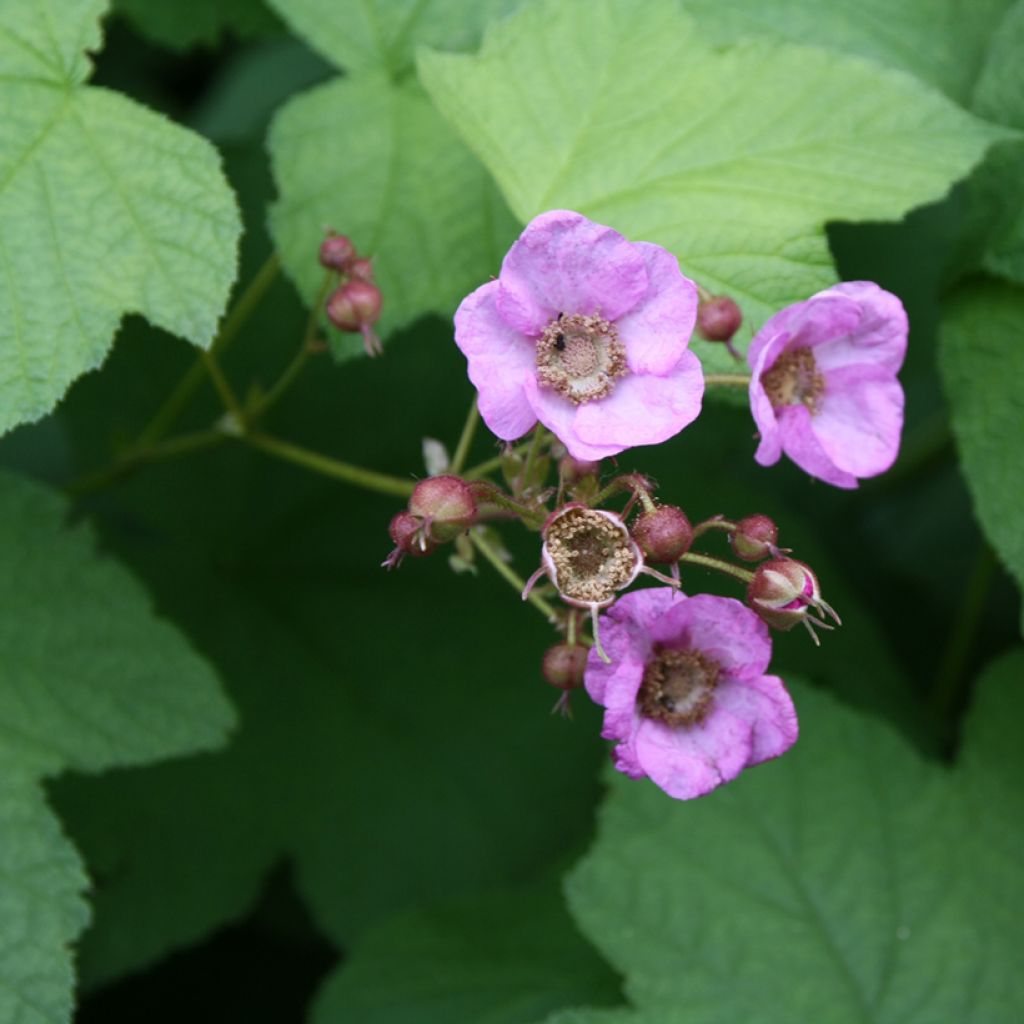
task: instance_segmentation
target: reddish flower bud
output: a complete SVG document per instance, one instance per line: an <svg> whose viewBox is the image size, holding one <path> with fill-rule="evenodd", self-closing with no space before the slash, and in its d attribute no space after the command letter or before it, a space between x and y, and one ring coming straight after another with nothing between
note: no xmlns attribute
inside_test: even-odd
<svg viewBox="0 0 1024 1024"><path fill-rule="evenodd" d="M693 539L693 530L690 522L682 510L674 506L665 505L643 513L634 521L631 532L634 539L648 558L658 563L674 563L689 550Z"/></svg>
<svg viewBox="0 0 1024 1024"><path fill-rule="evenodd" d="M350 239L345 235L337 234L332 231L328 233L320 247L319 254L319 260L325 268L345 272L356 257L356 248Z"/></svg>
<svg viewBox="0 0 1024 1024"><path fill-rule="evenodd" d="M829 615L837 624L841 624L838 615L821 597L819 584L816 576L809 566L793 559L779 558L762 563L755 571L754 578L748 588L747 603L770 627L785 631L802 622L808 629L815 643L819 642L813 627L832 629L820 616Z"/></svg>
<svg viewBox="0 0 1024 1024"><path fill-rule="evenodd" d="M379 319L382 303L382 297L378 288L372 283L357 279L351 279L334 291L327 300L326 311L329 318L335 326L344 331L362 333L367 354L378 355L382 352L380 341L372 329L372 325Z"/></svg>
<svg viewBox="0 0 1024 1024"><path fill-rule="evenodd" d="M551 647L543 654L542 671L545 681L556 688L567 691L582 687L588 652L586 647L562 643Z"/></svg>
<svg viewBox="0 0 1024 1024"><path fill-rule="evenodd" d="M451 540L467 529L475 522L477 509L476 502L471 486L457 476L444 475L427 478L417 484L409 501L408 512L419 519L431 540L439 543Z"/></svg>
<svg viewBox="0 0 1024 1024"><path fill-rule="evenodd" d="M396 568L401 562L404 556L424 557L436 549L437 545L428 535L424 529L422 520L405 509L395 515L390 522L388 531L395 547L382 564L387 569Z"/></svg>
<svg viewBox="0 0 1024 1024"><path fill-rule="evenodd" d="M372 261L365 258L357 258L352 261L346 270L351 278L374 284L374 274Z"/></svg>
<svg viewBox="0 0 1024 1024"><path fill-rule="evenodd" d="M776 524L768 517L760 514L756 514L737 521L735 530L730 533L729 540L735 555L745 561L758 561L771 555L777 556L778 550L776 546L778 535Z"/></svg>
<svg viewBox="0 0 1024 1024"><path fill-rule="evenodd" d="M736 302L727 296L713 296L699 304L697 316L697 331L707 341L729 342L742 324L742 313Z"/></svg>

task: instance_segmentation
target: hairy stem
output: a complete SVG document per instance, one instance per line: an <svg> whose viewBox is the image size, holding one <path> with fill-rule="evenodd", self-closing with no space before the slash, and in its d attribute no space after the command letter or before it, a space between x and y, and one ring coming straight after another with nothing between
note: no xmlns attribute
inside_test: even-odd
<svg viewBox="0 0 1024 1024"><path fill-rule="evenodd" d="M459 474L465 464L479 421L479 411L476 397L474 397L469 409L450 467L450 472L455 475Z"/></svg>
<svg viewBox="0 0 1024 1024"><path fill-rule="evenodd" d="M754 573L714 557L691 552L681 555L680 562L703 566L733 577L749 584L754 578Z"/></svg>

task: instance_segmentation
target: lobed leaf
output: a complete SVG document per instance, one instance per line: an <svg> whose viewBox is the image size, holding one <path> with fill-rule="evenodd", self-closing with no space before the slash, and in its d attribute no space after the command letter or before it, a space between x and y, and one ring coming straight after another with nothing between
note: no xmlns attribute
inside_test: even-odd
<svg viewBox="0 0 1024 1024"><path fill-rule="evenodd" d="M0 5L0 101L9 113L0 125L0 325L0 432L49 412L73 379L102 363L122 315L132 311L204 348L210 344L234 278L240 221L234 198L222 174L216 152L201 138L113 92L82 85L90 69L84 50L100 46L98 19L108 5L100 0L76 3L70 11L50 0L31 4L5 0Z"/></svg>
<svg viewBox="0 0 1024 1024"><path fill-rule="evenodd" d="M835 280L822 226L830 219L896 219L915 206L938 198L979 160L989 144L1011 133L977 120L913 78L852 58L803 47L749 43L715 50L695 35L691 22L666 0L635 7L612 0L532 3L489 31L478 56L422 53L419 73L431 97L495 176L513 211L522 221L555 206L576 209L635 238L654 241L677 253L684 270L714 292L726 292L741 301L748 324L758 325L780 306L806 297ZM709 369L729 369L729 356L706 344L699 351Z"/></svg>

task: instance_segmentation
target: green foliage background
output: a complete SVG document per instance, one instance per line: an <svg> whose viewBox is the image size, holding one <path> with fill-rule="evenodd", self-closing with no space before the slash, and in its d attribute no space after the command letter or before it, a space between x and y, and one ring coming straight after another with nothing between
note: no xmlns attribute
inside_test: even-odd
<svg viewBox="0 0 1024 1024"><path fill-rule="evenodd" d="M0 642L0 1022L214 1019L535 1024L550 1022L1018 1022L1024 1015L1020 975L1024 680L1019 587L1024 586L1024 352L1023 0L881 2L542 0L276 0L195 5L159 0L0 3L0 253L0 534L5 554ZM337 334L260 425L275 436L408 480L423 473L422 438L455 444L472 395L449 323L460 297L492 275L522 222L563 205L670 248L694 278L741 301L750 333L774 310L838 279L872 278L902 297L911 319L905 445L894 471L850 494L753 462L749 413L721 402L671 443L624 456L694 518L764 511L779 521L783 543L814 565L845 626L815 651L801 635L777 636L774 665L793 684L803 735L794 752L691 805L607 772L598 711L578 697L571 724L547 715L554 696L538 677L547 628L488 568L456 576L441 555L382 574L387 520L402 503L275 460L238 438L208 437L224 410L195 358L210 344L243 399L258 400L294 355L322 277L314 252L327 223L372 255L385 300L382 360ZM175 429L200 442L172 458L138 447L168 396L189 373L200 385ZM271 284L228 348L225 313L255 278ZM504 531L523 575L537 563L535 537ZM709 371L733 368L723 350L694 342ZM492 440L478 435L470 459L493 456Z"/></svg>

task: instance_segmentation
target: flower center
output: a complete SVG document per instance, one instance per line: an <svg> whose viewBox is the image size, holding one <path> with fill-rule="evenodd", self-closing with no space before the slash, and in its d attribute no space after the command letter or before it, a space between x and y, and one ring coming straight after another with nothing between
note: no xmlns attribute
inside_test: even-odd
<svg viewBox="0 0 1024 1024"><path fill-rule="evenodd" d="M721 669L718 663L695 650L656 649L655 658L647 663L637 698L639 712L646 717L663 722L672 727L688 726L702 722L711 707L713 692L717 684Z"/></svg>
<svg viewBox="0 0 1024 1024"><path fill-rule="evenodd" d="M825 388L825 377L819 372L811 348L799 347L785 354L768 370L761 375L761 383L773 407L777 409L784 406L802 404L813 414L818 411L819 400Z"/></svg>
<svg viewBox="0 0 1024 1024"><path fill-rule="evenodd" d="M600 606L611 602L616 591L632 582L640 566L640 559L625 527L615 523L599 511L573 507L557 518L548 526L545 538L545 549L555 569L552 580L562 597L586 605Z"/></svg>
<svg viewBox="0 0 1024 1024"><path fill-rule="evenodd" d="M627 374L626 353L614 324L598 316L560 315L549 324L538 340L536 358L537 378L541 385L552 388L576 404L580 404L605 397L613 390L615 380Z"/></svg>

